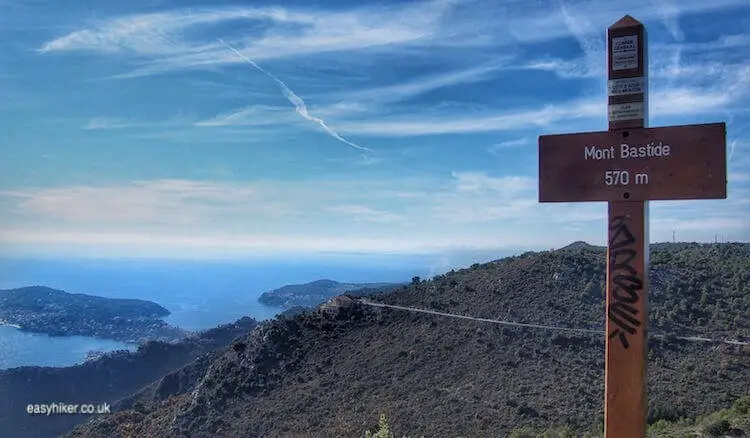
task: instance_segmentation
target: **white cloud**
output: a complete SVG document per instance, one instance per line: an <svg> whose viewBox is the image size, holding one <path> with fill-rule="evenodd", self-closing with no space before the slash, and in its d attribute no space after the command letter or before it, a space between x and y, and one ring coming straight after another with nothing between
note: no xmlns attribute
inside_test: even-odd
<svg viewBox="0 0 750 438"><path fill-rule="evenodd" d="M580 35L588 36L593 33L600 34L622 16L629 14L644 23L654 20L667 20L680 15L686 15L702 13L719 10L724 10L746 6L746 0L718 0L710 2L699 0L682 0L673 4L677 7L671 9L655 8L653 0L632 0L626 3L588 0L577 0L575 1L566 1L566 9L574 12L585 19L591 25L581 31ZM549 0L541 4L537 3L520 6L514 10L513 19L508 21L508 26L513 35L520 41L527 42L540 42L562 37L570 36L570 29L560 24L565 22L564 13L556 7L560 4L557 0Z"/></svg>
<svg viewBox="0 0 750 438"><path fill-rule="evenodd" d="M584 54L584 77L602 77L606 72L603 61L605 58L605 44L604 37L600 29L596 28L586 15L586 10L577 11L572 8L566 7L562 0L558 0L560 4L560 10L565 24L570 32L575 38Z"/></svg>
<svg viewBox="0 0 750 438"><path fill-rule="evenodd" d="M516 111L506 111L495 113L476 114L469 116L459 115L391 118L384 121L368 121L340 122L341 131L375 136L409 136L433 134L447 134L502 131L518 130L533 127L543 127L555 122L566 120L590 119L605 117L606 104L602 99L590 99L570 102L565 104L549 105L533 109L520 109Z"/></svg>
<svg viewBox="0 0 750 438"><path fill-rule="evenodd" d="M445 219L456 218L456 223L467 221L452 214L464 208L475 212L499 203L508 203L523 217L534 216L536 208L536 182L530 178L518 176L493 177L481 172L456 172L447 180L431 180L402 178L397 180L302 181L298 182L262 181L239 183L180 180L158 180L106 186L73 186L58 188L29 189L0 192L0 199L7 203L11 214L2 220L8 226L15 227L25 223L55 224L61 227L107 230L126 228L161 230L186 230L214 228L251 229L262 223L264 229L281 231L304 225L329 231L343 225L346 231L353 220L389 225L381 230L390 230L415 224L438 226ZM496 215L478 220L491 221L501 217ZM15 223L9 222L11 217L24 218ZM367 228L374 233L378 229Z"/></svg>
<svg viewBox="0 0 750 438"><path fill-rule="evenodd" d="M272 216L282 214L285 210L268 198L268 194L247 186L183 180L159 180L112 186L78 186L60 188L20 190L0 192L1 196L18 199L17 209L34 217L76 224L134 224L182 224L206 223L223 215L242 212Z"/></svg>
<svg viewBox="0 0 750 438"><path fill-rule="evenodd" d="M362 82L326 84L310 113L336 124L336 135L407 136L493 132L552 127L582 121L600 122L606 118L605 97L578 97L536 108L506 107L498 111L463 111L431 105L405 113L392 104L444 87L495 79L499 72L522 69L553 71L563 78L597 79L603 92L604 30L624 8L597 1L579 0L549 0L542 9L518 1L502 5L511 19L507 27L498 27L475 2L438 1L338 10L287 9L276 7L220 7L127 16L91 23L89 27L50 41L41 48L44 53L82 50L129 55L140 66L135 75L243 62L209 35L223 36L216 26L236 22L261 22L265 25L263 33L226 34L226 39L239 47L242 54L252 61L345 51L358 53L332 58L339 65L374 54L371 49L381 47L388 53L420 47L422 59L433 57L443 73L378 86L362 87ZM731 112L745 101L749 84L748 65L728 65L718 61L687 61L679 57L665 61L656 60L652 78L651 115L661 118L708 114L717 110ZM719 0L710 4L694 0L662 4L655 8L645 0L638 0L628 12L643 20L661 20L679 40L683 35L676 19L683 15L744 5L738 0ZM261 126L300 124L273 107L254 104L195 122L198 127ZM520 58L517 42L534 42L561 37L574 37L584 55L571 61L532 52ZM475 33L483 34L463 51L460 64L438 50ZM105 129L144 126L125 119L91 119L85 129ZM736 33L714 41L714 47L743 45L748 36ZM675 51L688 50L690 46L683 43L674 46L662 45L661 50ZM369 66L379 61L375 56L360 67L370 74ZM300 71L299 77L316 77L317 71ZM491 2L483 5L493 10L499 6ZM709 75L712 83L697 79ZM169 137L171 133L145 134ZM311 117L304 107L300 114Z"/></svg>
<svg viewBox="0 0 750 438"><path fill-rule="evenodd" d="M662 233L670 230L675 231L684 236L696 231L701 233L703 239L707 236L712 236L716 234L732 234L739 235L750 226L750 220L742 217L733 217L729 218L715 217L702 218L701 217L686 219L661 219L652 221L652 226Z"/></svg>
<svg viewBox="0 0 750 438"><path fill-rule="evenodd" d="M702 114L715 113L716 110L726 109L730 104L736 102L738 96L732 94L726 91L719 91L684 88L678 88L674 89L669 89L654 93L649 98L649 107L650 111L653 116L669 116L693 114Z"/></svg>
<svg viewBox="0 0 750 438"><path fill-rule="evenodd" d="M530 128L547 128L565 122L589 120L593 124L606 118L606 102L604 98L579 99L545 105L535 109L519 108L513 111L489 112L467 115L444 112L440 115L389 117L383 120L345 121L339 123L342 131L373 136L408 136L510 131L518 131ZM691 115L701 115L714 114L718 111L732 112L744 107L745 97L750 93L750 69L743 68L726 77L726 82L721 82L707 88L687 86L671 88L665 87L657 88L649 95L649 108L651 116L664 118Z"/></svg>
<svg viewBox="0 0 750 438"><path fill-rule="evenodd" d="M158 128L181 127L189 126L192 122L191 117L185 115L180 112L176 115L167 119L159 121L148 121L131 119L119 117L96 117L92 118L82 126L82 130L121 130L137 128Z"/></svg>
<svg viewBox="0 0 750 438"><path fill-rule="evenodd" d="M521 64L516 68L524 70L535 70L552 72L564 79L603 78L604 66L601 59L597 60L598 67L594 64L589 62L592 56L586 56L570 60L566 60L549 57L537 59Z"/></svg>
<svg viewBox="0 0 750 438"><path fill-rule="evenodd" d="M98 117L90 120L82 129L89 130L116 129L130 128L133 127L138 126L138 123L131 121L127 119L119 118L112 118Z"/></svg>
<svg viewBox="0 0 750 438"><path fill-rule="evenodd" d="M215 37L224 37L251 59L260 61L306 55L341 52L423 48L428 50L463 46L477 54L488 48L511 47L518 42L539 42L572 35L579 41L587 59L586 76L601 69L599 55L603 55L602 31L613 22L613 18L629 13L642 20L658 19L672 24L677 16L745 5L744 0L718 0L710 2L687 0L656 8L647 0L637 0L625 6L598 1L566 0L564 6L557 0L539 3L435 0L389 6L367 6L337 11L306 8L289 9L280 7L223 7L186 9L165 12L125 16L91 22L88 27L46 42L39 50L43 53L83 50L130 56L141 66L120 77L131 77L166 72L184 68L198 68L242 62L222 49ZM235 22L262 23L264 31L245 31L243 35L217 33L217 26ZM507 26L498 26L495 17L502 12ZM214 37L208 37L206 32L194 32L210 28ZM679 29L669 24L676 36Z"/></svg>
<svg viewBox="0 0 750 438"><path fill-rule="evenodd" d="M509 140L505 141L491 145L487 150L490 153L494 155L500 155L504 150L516 148L523 146L525 146L530 143L527 138L517 138L519 139Z"/></svg>
<svg viewBox="0 0 750 438"><path fill-rule="evenodd" d="M408 217L402 214L397 214L386 211L374 209L364 205L338 205L327 208L329 211L335 214L341 214L358 221L389 223L397 223L406 224L411 223Z"/></svg>
<svg viewBox="0 0 750 438"><path fill-rule="evenodd" d="M304 118L315 123L324 129L329 135L345 144L361 151L374 152L373 150L359 145L348 140L342 137L321 118L310 115L308 109L306 102L302 98L289 88L287 84L277 77L261 67L256 63L248 58L238 50L222 40L222 43L244 61L250 65L256 70L262 73L277 83L280 87L284 96L295 106L295 111Z"/></svg>
<svg viewBox="0 0 750 438"><path fill-rule="evenodd" d="M677 3L667 0L661 0L655 4L656 9L661 17L663 25L665 26L675 41L683 41L684 37L684 33L679 25L679 19L680 9Z"/></svg>
<svg viewBox="0 0 750 438"><path fill-rule="evenodd" d="M512 197L522 193L527 193L536 187L536 182L529 177L513 176L502 177L498 178L489 176L482 172L453 172L452 174L456 181L456 189L459 194L465 194L468 192L472 192L476 193L481 191L496 192L496 194L505 197Z"/></svg>
<svg viewBox="0 0 750 438"><path fill-rule="evenodd" d="M359 102L363 101L383 103L400 101L431 91L445 87L461 84L474 83L489 79L495 74L502 70L513 68L510 63L514 58L510 56L498 57L489 63L464 69L411 80L397 84L344 93L334 97L346 101Z"/></svg>
<svg viewBox="0 0 750 438"><path fill-rule="evenodd" d="M73 250L82 245L95 247L97 253L146 256L152 255L169 256L194 254L243 255L254 255L262 252L265 256L288 253L315 253L361 251L371 253L402 253L437 252L458 246L462 246L461 242L448 239L438 239L432 244L404 240L361 237L354 240L350 237L297 235L249 234L228 234L208 233L203 235L134 233L65 232L49 230L0 230L0 239L4 244L23 245L64 245Z"/></svg>
<svg viewBox="0 0 750 438"><path fill-rule="evenodd" d="M90 22L85 27L42 45L46 57L81 50L107 56L129 70L122 77L198 68L211 68L243 62L215 40L218 36L233 42L249 60L268 62L310 104L310 113L332 123L341 133L388 137L508 132L486 150L496 154L521 145L535 150L532 134L582 130L606 126L606 97L603 92L604 29L627 12L653 27L663 24L677 43L653 45L650 106L652 116L661 119L741 114L750 93L750 65L743 59L723 58L724 51L749 46L747 34L727 35L708 42L688 42L692 29L679 27L683 15L747 5L745 0L686 1L654 4L651 0L635 0L627 4L587 0L545 0L538 2L467 0L392 4L333 11L325 8L217 7L126 16ZM604 230L604 204L538 204L536 180L521 173L506 175L463 169L440 177L422 177L415 166L413 179L367 180L361 175L392 156L385 154L327 159L326 170L335 162L354 171L349 181L270 181L236 182L164 180L102 186L71 186L55 188L21 188L0 193L0 200L10 213L0 220L5 239L41 244L45 241L73 242L77 238L112 247L127 244L213 248L212 239L223 244L237 237L237 248L292 248L299 237L299 248L325 247L328 238L336 248L422 248L434 241L439 245L495 245L504 239L517 244L547 242L560 229L577 227L591 237ZM201 108L220 108L198 119L157 122L131 120L110 114L81 123L86 130L121 129L117 134L189 144L234 142L279 145L307 123L294 114L292 107L273 106L273 86L263 86L262 77L236 69L224 76L225 83L198 82L201 99L216 92L227 105L207 105ZM562 78L587 79L564 84L525 84L514 91L525 96L521 107L515 101L501 102L489 84L486 93L494 103L461 103L474 93L427 93L464 84L499 81L502 74L524 75L528 69L553 72ZM655 229L680 222L682 217L736 228L742 222L739 213L720 213L726 205L747 213L747 197L734 191L727 203L696 203L694 207L673 206L655 209ZM741 139L730 140L730 184L745 185L747 152ZM404 158L415 139L395 141L386 148ZM527 103L538 85L553 89L540 104ZM278 147L262 166L293 153ZM578 58L561 45L572 41L582 49ZM243 173L217 168L210 172L236 178ZM415 96L428 97L422 106L404 102ZM158 127L161 131L134 132L125 128ZM309 173L318 172L318 163L310 162ZM500 10L508 22L496 25ZM683 220L685 232L698 229ZM492 143L485 134L479 147Z"/></svg>
<svg viewBox="0 0 750 438"><path fill-rule="evenodd" d="M224 253L346 251L401 252L440 251L462 247L491 248L507 245L524 246L558 246L577 239L589 240L604 239L606 203L541 204L537 202L537 179L518 175L490 176L486 172L454 172L449 179L412 177L386 180L221 182L215 181L159 180L116 185L26 189L0 192L0 200L6 213L0 220L0 243L20 248L42 246L97 248L111 252L173 253L188 252ZM675 230L698 233L697 223L706 223L740 236L747 222L748 195L734 190L727 201L656 202L650 214L656 233Z"/></svg>
<svg viewBox="0 0 750 438"><path fill-rule="evenodd" d="M208 10L198 11L188 10L128 16L104 21L95 24L91 28L73 32L65 36L57 38L44 44L40 52L70 51L85 50L104 52L129 52L141 55L164 55L182 51L198 53L207 49L216 49L220 46L216 43L206 46L193 47L188 44L182 44L179 34L186 29L196 26L213 24L234 20L268 20L281 23L291 22L296 23L310 23L315 20L313 16L301 14L291 14L284 10L275 8L258 9L254 8L229 8L222 10Z"/></svg>
<svg viewBox="0 0 750 438"><path fill-rule="evenodd" d="M293 124L299 122L299 118L293 115L289 108L264 105L254 105L248 107L219 114L212 118L196 122L195 126L213 127L232 126L255 126L285 124Z"/></svg>
<svg viewBox="0 0 750 438"><path fill-rule="evenodd" d="M77 31L45 43L41 49L42 53L82 50L95 51L108 54L121 53L134 55L139 59L150 59L146 65L120 77L140 76L186 68L199 68L211 65L243 63L213 39L209 42L189 39L190 31L200 27L238 21L261 22L271 27L263 33L235 38L226 37L233 45L238 46L247 57L255 61L310 54L365 49L396 44L409 44L431 39L437 32L437 24L442 15L450 9L451 1L439 0L389 8L365 7L349 11L297 11L276 7L257 8L240 7L186 10L127 16L95 23L90 28Z"/></svg>
<svg viewBox="0 0 750 438"><path fill-rule="evenodd" d="M739 48L750 47L750 34L741 33L737 34L723 35L712 41L702 42L687 42L680 40L676 40L682 42L669 44L661 43L655 44L651 46L651 50L664 51L669 51L680 50L683 52L712 52Z"/></svg>

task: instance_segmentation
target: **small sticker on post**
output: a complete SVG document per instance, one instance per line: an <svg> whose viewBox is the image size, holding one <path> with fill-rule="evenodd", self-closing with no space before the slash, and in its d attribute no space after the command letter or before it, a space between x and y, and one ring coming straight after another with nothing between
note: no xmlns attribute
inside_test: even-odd
<svg viewBox="0 0 750 438"><path fill-rule="evenodd" d="M614 104L609 106L609 121L615 121L639 119L644 119L644 102L634 102L632 103Z"/></svg>
<svg viewBox="0 0 750 438"><path fill-rule="evenodd" d="M626 36L612 38L611 58L612 60L612 70L616 71L632 69L638 68L638 35L628 35Z"/></svg>
<svg viewBox="0 0 750 438"><path fill-rule="evenodd" d="M608 96L614 96L644 93L645 85L644 77L634 77L632 78L628 78L609 80L608 83Z"/></svg>

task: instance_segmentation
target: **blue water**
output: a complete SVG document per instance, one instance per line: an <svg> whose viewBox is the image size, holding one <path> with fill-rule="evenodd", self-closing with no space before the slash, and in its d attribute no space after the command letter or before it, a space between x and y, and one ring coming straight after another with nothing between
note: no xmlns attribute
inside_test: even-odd
<svg viewBox="0 0 750 438"><path fill-rule="evenodd" d="M309 259L287 259L283 261L261 261L257 260L222 262L143 260L81 259L62 260L44 259L0 259L0 289L37 285L47 286L73 293L81 293L116 298L137 298L154 301L172 312L165 320L188 330L208 329L247 316L262 320L274 317L282 310L261 305L256 299L264 292L290 283L302 283L324 278L345 282L396 282L407 281L416 275L424 276L434 274L433 260L404 257L378 258L363 256ZM89 350L135 349L134 346L113 341L82 337L51 337L41 334L24 333L12 327L0 327L0 370L24 365L69 366L81 362Z"/></svg>
<svg viewBox="0 0 750 438"><path fill-rule="evenodd" d="M59 337L54 338L41 334L22 332L13 327L5 326L0 326L0 369L4 369L22 366L69 366L82 361L90 350L108 351L117 350L134 350L136 346L114 341L79 336Z"/></svg>

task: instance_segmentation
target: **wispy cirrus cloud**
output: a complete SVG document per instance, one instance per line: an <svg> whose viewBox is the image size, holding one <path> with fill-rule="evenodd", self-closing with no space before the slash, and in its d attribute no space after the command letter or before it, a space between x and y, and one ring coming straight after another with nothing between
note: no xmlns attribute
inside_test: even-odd
<svg viewBox="0 0 750 438"><path fill-rule="evenodd" d="M568 7L562 0L558 0L559 7L563 20L569 31L576 39L584 55L584 59L582 77L588 77L603 76L606 72L603 60L605 59L605 44L604 37L600 29L596 27L588 18L585 11L577 11Z"/></svg>
<svg viewBox="0 0 750 438"><path fill-rule="evenodd" d="M490 154L499 155L505 150L517 148L523 146L529 145L530 141L526 138L519 138L517 139L509 140L494 144L488 147L487 150Z"/></svg>
<svg viewBox="0 0 750 438"><path fill-rule="evenodd" d="M81 129L88 130L120 129L135 127L139 125L139 123L128 119L120 118L115 118L97 117L88 121Z"/></svg>
<svg viewBox="0 0 750 438"><path fill-rule="evenodd" d="M474 80L476 72L488 72L483 68L479 68L470 74L438 76L422 81L418 80L394 87L396 96L378 98L377 89L351 92L348 96L373 96L369 104L355 101L341 101L316 107L315 112L324 117L333 117L338 127L345 133L381 137L403 137L427 135L480 133L527 130L531 128L549 129L563 123L578 122L593 125L605 119L607 109L603 98L595 97L563 101L532 107L498 110L485 109L465 111L461 105L421 110L417 114L401 115L390 114L386 102L405 98L410 95L434 89L457 80ZM693 83L689 81L671 85L656 81L650 97L650 114L658 120L710 114L719 111L729 114L744 108L744 98L750 94L750 64L716 65L712 83ZM225 112L193 123L197 127L240 127L251 128L294 125L301 126L300 121L287 108L271 105L255 105ZM122 119L92 119L86 129L124 128L138 125L134 121ZM492 153L511 145L501 144L490 147Z"/></svg>
<svg viewBox="0 0 750 438"><path fill-rule="evenodd" d="M603 70L603 66L599 67L594 66L590 61L590 56L586 56L569 60L560 59L547 56L547 57L535 59L524 63L517 67L521 70L535 70L551 72L563 79L582 79L600 77Z"/></svg>
<svg viewBox="0 0 750 438"><path fill-rule="evenodd" d="M654 7L654 2L650 0L633 0L626 4L613 2L600 2L588 0L565 1L566 10L582 15L591 26L579 31L579 37L593 34L602 35L603 31L621 17L628 14L645 23L654 20L667 20L677 16L702 13L740 8L746 6L743 0L718 0L714 2L706 2L699 0L686 0L674 3L675 7L658 9ZM565 22L565 14L558 8L559 4L558 0L549 0L539 4L530 4L526 8L526 14L520 19L511 21L508 26L510 31L521 42L538 42L547 41L558 38L572 36L569 27L559 25ZM523 10L523 5L517 7Z"/></svg>
<svg viewBox="0 0 750 438"><path fill-rule="evenodd" d="M477 50L573 36L579 41L588 61L586 73L591 69L598 71L601 62L592 62L603 49L602 32L615 17L630 13L644 20L658 19L670 24L678 15L742 6L743 0L719 0L712 2L690 0L655 9L650 1L638 0L630 3L628 7L578 0L569 1L551 0L544 5L519 2L499 3L480 0L464 1L435 0L388 6L363 6L347 9L329 10L275 7L223 7L183 9L157 13L131 15L90 22L87 27L49 41L41 46L40 53L83 51L130 56L135 69L119 77L142 76L188 68L192 69L234 64L242 62L223 50L214 37L222 37L243 52L248 58L259 61L337 52L367 51L382 48L392 52L399 47L406 49L466 46ZM244 27L242 34L235 31L224 35L216 31L218 25L238 22L259 25ZM497 26L490 11L501 11L508 17L508 26ZM195 31L212 28L214 38L205 38L206 32Z"/></svg>
<svg viewBox="0 0 750 438"><path fill-rule="evenodd" d="M398 84L379 87L342 92L331 96L333 103L317 107L315 111L323 117L335 117L344 119L361 116L371 116L376 113L383 110L383 105L392 102L397 102L445 87L466 83L472 83L488 79L500 70L509 66L504 63L494 62L493 63L462 70L422 77ZM196 122L196 126L249 126L265 124L276 124L291 123L294 118L282 114L285 109L277 106L255 105L226 112L209 119Z"/></svg>
<svg viewBox="0 0 750 438"><path fill-rule="evenodd" d="M467 116L459 114L392 117L382 121L375 120L344 122L340 125L344 131L366 135L379 136L408 136L508 131L517 131L535 127L545 128L565 122L588 121L590 126L606 117L606 103L603 98L597 97L545 105L532 109L526 108L513 111L497 111L474 114ZM744 99L750 92L750 69L742 68L731 75L727 75L724 81L708 87L693 87L657 88L649 97L650 112L653 117L665 118L712 114L718 111L732 111L744 108Z"/></svg>
<svg viewBox="0 0 750 438"><path fill-rule="evenodd" d="M255 105L219 114L211 118L195 122L194 126L213 127L240 126L257 126L283 124L292 124L300 120L289 112L288 108L266 105Z"/></svg>
<svg viewBox="0 0 750 438"><path fill-rule="evenodd" d="M190 126L193 123L192 116L177 115L164 120L145 120L117 117L95 117L88 120L81 128L88 131L107 130L121 130L151 128L182 128Z"/></svg>
<svg viewBox="0 0 750 438"><path fill-rule="evenodd" d="M265 20L281 23L314 23L314 17L306 14L291 14L286 10L278 8L226 8L198 10L188 9L178 11L133 15L94 22L90 28L73 32L45 43L39 50L43 53L69 51L91 51L107 53L122 52L131 53L143 56L159 56L183 52L198 53L202 50L220 48L219 44L214 41L211 45L197 46L183 42L184 36L180 35L184 30L195 26L208 25L237 20Z"/></svg>
<svg viewBox="0 0 750 438"><path fill-rule="evenodd" d="M128 56L137 70L127 74L137 76L169 71L235 64L239 62L273 60L327 53L357 53L357 59L367 58L375 47L396 53L416 47L429 48L438 62L449 57L434 49L460 44L461 38L481 33L481 38L473 38L465 50L478 56L475 63L465 61L456 68L452 61L443 66L443 73L424 75L389 84L373 80L374 86L345 84L328 89L316 98L309 112L306 102L284 84L282 88L300 115L318 124L332 136L351 144L323 121L330 112L335 114L334 124L343 132L387 136L481 132L510 129L517 120L520 127L544 126L550 122L599 116L599 110L582 109L581 101L553 102L539 112L537 120L524 108L467 115L446 112L440 117L430 115L430 106L412 116L398 116L397 103L443 88L497 79L501 73L526 69L551 71L563 78L593 79L602 77L604 62L604 30L619 13L622 7L578 0L550 0L547 8L530 7L522 3L504 3L503 8L512 18L508 27L490 26L485 13L467 5L497 7L479 1L430 1L394 6L372 6L333 10L274 7L217 7L134 15L93 22L87 27L43 44L42 52L90 51ZM654 99L654 114L693 114L699 111L695 105L684 106L694 95L708 97L708 108L714 108L713 102L734 102L729 92L724 97L719 87L694 87L692 83L674 80L688 77L690 71L700 71L700 65L688 64L679 56L670 60L668 66L657 66L654 77L670 80L669 89L655 90L670 98L666 102ZM662 5L655 10L647 0L637 0L628 11L645 20L661 20L675 36L682 38L678 22L680 15L742 6L740 0L722 0L709 4L694 0ZM562 37L573 37L584 55L573 59L533 55L520 58L512 52L519 44L556 39ZM248 126L289 122L271 110L264 116L245 106L198 122L197 126ZM231 54L214 36L223 37L220 25L239 22L263 24L244 28L241 34L225 26L225 37L242 57ZM742 36L733 35L716 42L723 45L742 44ZM726 65L714 64L717 74L726 70ZM495 47L490 55L480 55L487 47ZM564 106L573 107L569 115L559 110ZM313 71L297 73L303 76L316 76ZM332 58L346 66L347 59ZM431 126L445 121L443 128Z"/></svg>
<svg viewBox="0 0 750 438"><path fill-rule="evenodd" d="M334 130L321 118L310 115L306 104L304 100L287 86L287 84L277 77L261 67L256 63L248 58L242 53L235 48L221 40L221 43L254 68L276 82L281 88L284 95L295 107L295 111L304 118L317 124L325 130L330 135L341 142L356 149L369 152L374 152L372 149L358 145L344 138Z"/></svg>
<svg viewBox="0 0 750 438"><path fill-rule="evenodd" d="M520 109L516 111L486 112L482 114L462 115L428 115L420 117L409 116L380 121L376 120L347 122L339 124L344 131L375 136L407 136L508 131L540 127L563 120L575 120L599 118L605 116L605 104L598 99L586 99L568 103L564 105L545 105L539 108L527 109Z"/></svg>
<svg viewBox="0 0 750 438"><path fill-rule="evenodd" d="M744 33L733 33L735 34L721 35L716 39L711 41L697 42L687 42L683 40L679 40L675 43L658 43L653 45L652 49L660 51L680 49L684 52L708 52L720 51L739 48L750 47L750 34Z"/></svg>
<svg viewBox="0 0 750 438"><path fill-rule="evenodd" d="M515 67L511 63L515 58L509 55L483 65L473 66L466 69L421 77L396 84L360 90L352 91L333 96L337 99L354 102L373 102L380 103L395 102L403 100L445 87L463 84L469 84L491 79L500 71Z"/></svg>
<svg viewBox="0 0 750 438"><path fill-rule="evenodd" d="M40 49L41 53L72 51L92 51L104 54L122 53L136 56L143 65L119 77L134 77L166 72L178 69L240 63L244 61L227 52L224 46L216 40L203 40L189 37L189 30L231 22L261 23L268 27L264 32L241 36L220 36L236 46L249 58L257 61L320 53L355 50L398 44L408 44L434 39L440 17L449 10L453 1L437 0L398 7L379 8L363 7L348 11L314 11L292 10L280 7L255 8L251 7L230 7L194 9L128 16L93 23L91 27L74 32L45 43Z"/></svg>

